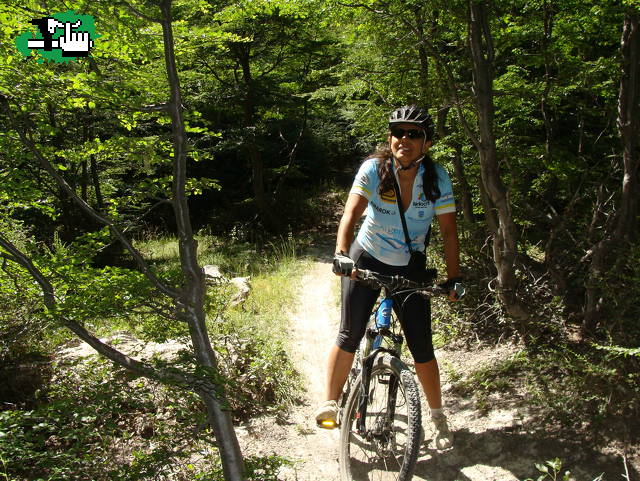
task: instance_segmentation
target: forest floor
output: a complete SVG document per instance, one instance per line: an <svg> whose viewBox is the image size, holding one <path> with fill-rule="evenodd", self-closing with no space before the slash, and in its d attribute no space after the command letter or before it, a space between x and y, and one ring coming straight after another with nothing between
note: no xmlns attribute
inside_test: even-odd
<svg viewBox="0 0 640 481"><path fill-rule="evenodd" d="M533 422L533 413L523 406L524 397L497 393L490 397L490 405L479 410L474 401L457 394L447 373L469 373L481 366L511 357L520 348L514 344L505 343L495 346L479 345L469 348L448 348L436 350L442 373L443 396L450 424L455 434L455 447L446 451L436 451L429 443L432 433L423 396L423 421L425 440L421 448L414 479L436 481L517 481L531 478L537 480L541 474L535 465L558 458L562 461L562 469L559 475L545 478L551 480L569 479L574 481L613 480L635 480L638 472L637 457L625 460L619 447L592 447L578 435L566 436ZM330 262L334 244L333 239L326 238L314 245L308 254L312 260L311 268L302 278L298 301L293 303L290 318L291 356L305 383L306 393L298 406L293 407L284 420L268 416L254 419L238 428L239 438L245 455L278 455L293 461L293 465L282 468L281 477L282 481L339 481L338 449L339 445L339 430L323 430L315 427L313 411L322 398L326 356L334 341L339 323L338 280L331 272ZM572 473L570 477L562 478L567 469Z"/></svg>

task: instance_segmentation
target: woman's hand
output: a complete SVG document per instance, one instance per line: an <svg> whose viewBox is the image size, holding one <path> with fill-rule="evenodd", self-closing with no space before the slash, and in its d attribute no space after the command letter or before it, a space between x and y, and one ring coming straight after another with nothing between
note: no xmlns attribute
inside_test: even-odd
<svg viewBox="0 0 640 481"><path fill-rule="evenodd" d="M448 297L450 301L455 302L465 295L465 291L461 277L456 277L455 278L451 278L446 281L438 286L449 291Z"/></svg>
<svg viewBox="0 0 640 481"><path fill-rule="evenodd" d="M341 251L334 254L333 263L333 271L336 275L343 276L347 276L351 277L355 269L355 264L353 260L349 257L347 253Z"/></svg>

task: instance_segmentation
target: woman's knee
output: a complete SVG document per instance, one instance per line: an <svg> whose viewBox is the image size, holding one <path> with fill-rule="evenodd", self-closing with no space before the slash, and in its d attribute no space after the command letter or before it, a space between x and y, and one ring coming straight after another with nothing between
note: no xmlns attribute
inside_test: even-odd
<svg viewBox="0 0 640 481"><path fill-rule="evenodd" d="M427 348L416 352L412 352L412 356L414 360L414 362L419 364L426 363L432 361L436 359L434 350L431 346L431 348Z"/></svg>
<svg viewBox="0 0 640 481"><path fill-rule="evenodd" d="M349 335L345 333L339 333L336 341L336 345L341 349L351 354L355 353L359 345L360 340Z"/></svg>

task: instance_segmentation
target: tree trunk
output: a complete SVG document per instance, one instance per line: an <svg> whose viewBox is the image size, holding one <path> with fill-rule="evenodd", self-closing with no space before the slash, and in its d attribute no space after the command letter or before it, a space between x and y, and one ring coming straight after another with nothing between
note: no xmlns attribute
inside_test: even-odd
<svg viewBox="0 0 640 481"><path fill-rule="evenodd" d="M471 224L475 222L473 211L473 203L470 189L464 170L462 159L462 146L456 142L450 143L454 150L454 154L452 158L452 164L453 162L455 176L457 180L460 191L460 200L463 213L463 217L467 223Z"/></svg>
<svg viewBox="0 0 640 481"><path fill-rule="evenodd" d="M217 373L216 359L207 334L203 306L205 291L204 275L197 261L197 245L193 235L185 191L187 150L179 83L173 48L173 37L171 25L171 0L164 0L160 5L163 15L162 25L166 66L171 95L171 102L167 109L171 117L174 155L173 203L178 229L181 265L184 281L182 288L178 290L159 279L140 253L113 222L105 215L98 212L82 199L37 147L29 131L17 128L21 141L31 151L42 167L58 185L59 189L93 220L102 225L108 226L113 236L117 238L132 255L141 271L158 290L172 299L175 304L181 320L188 323L194 351L198 364L207 372ZM103 355L126 368L143 375L195 389L205 402L209 422L213 427L222 462L225 479L229 481L245 481L244 464L229 412L224 409L224 389L214 377L196 377L190 374L174 375L172 370L162 373L127 356L101 342L82 327L79 323L61 316L62 323ZM42 288L46 305L55 311L55 296L51 284L34 265L7 240L0 235L0 244L8 253L0 253L0 257L17 263L26 268ZM0 94L0 103L8 115L13 125L19 126L5 97Z"/></svg>
<svg viewBox="0 0 640 481"><path fill-rule="evenodd" d="M492 230L494 262L497 270L497 295L508 313L515 318L521 320L528 318L527 311L516 295L517 284L514 265L517 253L517 229L513 219L506 189L501 180L497 158L496 142L493 130L494 113L493 94L493 45L484 2L469 0L469 40L473 64L473 84L478 117L479 137L479 152L481 168L481 180L486 193L490 211L488 215L496 216L497 224Z"/></svg>
<svg viewBox="0 0 640 481"><path fill-rule="evenodd" d="M81 198L86 202L88 202L88 187L89 181L88 164L86 158L81 161ZM88 130L87 125L88 119L86 119L82 129L83 133L83 138L82 140L85 144L88 140Z"/></svg>
<svg viewBox="0 0 640 481"><path fill-rule="evenodd" d="M90 154L90 170L92 182L96 198L96 206L99 211L102 211L104 207L104 203L101 190L98 173L97 166L94 154Z"/></svg>
<svg viewBox="0 0 640 481"><path fill-rule="evenodd" d="M590 250L590 263L585 285L585 304L582 330L584 335L594 331L600 319L604 300L601 286L604 275L611 267L610 259L621 254L623 247L637 237L638 223L637 219L638 151L638 137L640 133L640 52L639 13L631 7L625 15L621 42L621 54L622 62L620 87L618 124L623 148L623 176L620 203L614 222L607 224L603 238Z"/></svg>
<svg viewBox="0 0 640 481"><path fill-rule="evenodd" d="M257 134L255 114L255 90L250 63L250 45L243 43L234 45L234 50L242 71L244 93L243 106L243 125L247 133L246 142L247 151L251 165L251 180L254 198L258 214L265 224L266 228L273 228L275 225L275 220L273 216L265 193L264 170L264 163L262 155L257 143Z"/></svg>
<svg viewBox="0 0 640 481"><path fill-rule="evenodd" d="M623 149L623 160L624 170L620 208L617 218L616 237L631 240L635 239L637 235L638 171L639 158L638 147L638 137L640 133L640 42L639 21L640 13L631 7L625 16L621 41L622 67L622 76L620 85L618 127L620 132Z"/></svg>
<svg viewBox="0 0 640 481"><path fill-rule="evenodd" d="M553 28L553 9L548 0L545 0L543 7L544 33L541 48L544 61L545 72L544 77L544 88L540 107L545 129L545 153L548 163L551 159L551 149L552 127L551 121L547 107L548 99L552 84L551 64L553 60L549 52L549 47L551 43Z"/></svg>
<svg viewBox="0 0 640 481"><path fill-rule="evenodd" d="M193 236L185 190L187 145L179 80L175 59L171 9L171 0L164 0L161 4L165 62L171 97L168 107L172 122L172 131L174 155L173 176L173 203L178 233L181 266L185 281L181 295L181 309L184 319L188 324L194 350L198 364L214 372L218 372L217 361L207 333L203 306L206 289L203 272L197 261L197 243ZM208 419L213 428L221 458L225 480L230 481L244 481L244 463L229 411L223 408L224 392L223 386L219 385L214 389L201 389L200 394L207 408Z"/></svg>
<svg viewBox="0 0 640 481"><path fill-rule="evenodd" d="M454 172L460 192L460 202L462 206L463 216L468 223L474 223L472 196L471 198L470 188L466 178L462 161L462 148L460 144L456 142L447 143L454 149L454 155L451 159L454 167ZM420 78L421 106L425 108L430 108L426 100L433 97L429 83L429 53L424 41L423 16L423 12L421 9L416 15L416 28L418 43L418 48L420 67ZM450 108L445 107L438 110L436 121L436 127L439 137L444 138L447 134L446 122ZM431 32L433 36L435 27L433 27ZM435 11L432 15L436 16Z"/></svg>
<svg viewBox="0 0 640 481"><path fill-rule="evenodd" d="M453 148L454 152L452 159L455 177L457 181L460 194L460 202L462 206L463 216L466 222L470 223L474 223L473 204L470 187L465 174L462 159L462 147L459 142L449 140L448 144ZM448 134L446 124L449 111L449 107L443 107L438 111L437 120L437 129L439 137L444 137Z"/></svg>

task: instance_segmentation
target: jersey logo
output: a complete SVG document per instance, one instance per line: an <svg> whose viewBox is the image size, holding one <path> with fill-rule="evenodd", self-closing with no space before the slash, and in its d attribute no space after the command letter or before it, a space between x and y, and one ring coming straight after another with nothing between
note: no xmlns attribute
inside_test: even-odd
<svg viewBox="0 0 640 481"><path fill-rule="evenodd" d="M396 195L394 190L390 190L381 194L380 197L383 202L389 203L396 204Z"/></svg>
<svg viewBox="0 0 640 481"><path fill-rule="evenodd" d="M425 208L429 207L430 203L427 199L423 191L421 191L418 195L418 200L413 202L413 206L417 208Z"/></svg>

